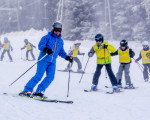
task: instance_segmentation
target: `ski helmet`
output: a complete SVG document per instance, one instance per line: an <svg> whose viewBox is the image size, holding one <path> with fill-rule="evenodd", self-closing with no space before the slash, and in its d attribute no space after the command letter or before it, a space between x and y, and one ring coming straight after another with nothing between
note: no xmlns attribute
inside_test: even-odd
<svg viewBox="0 0 150 120"><path fill-rule="evenodd" d="M76 44L80 44L82 43L78 40L77 40L73 43Z"/></svg>
<svg viewBox="0 0 150 120"><path fill-rule="evenodd" d="M28 39L24 39L24 42L28 42Z"/></svg>
<svg viewBox="0 0 150 120"><path fill-rule="evenodd" d="M104 39L102 34L98 34L95 36L95 40L96 42L101 41L102 41L103 43Z"/></svg>
<svg viewBox="0 0 150 120"><path fill-rule="evenodd" d="M125 40L121 40L120 45L122 47L127 47L128 46L128 42Z"/></svg>
<svg viewBox="0 0 150 120"><path fill-rule="evenodd" d="M9 39L6 37L4 37L4 41L7 41Z"/></svg>
<svg viewBox="0 0 150 120"><path fill-rule="evenodd" d="M149 45L148 41L143 41L142 44L144 46L149 46Z"/></svg>
<svg viewBox="0 0 150 120"><path fill-rule="evenodd" d="M62 30L62 24L58 22L55 22L52 27L53 31L57 31L61 32Z"/></svg>

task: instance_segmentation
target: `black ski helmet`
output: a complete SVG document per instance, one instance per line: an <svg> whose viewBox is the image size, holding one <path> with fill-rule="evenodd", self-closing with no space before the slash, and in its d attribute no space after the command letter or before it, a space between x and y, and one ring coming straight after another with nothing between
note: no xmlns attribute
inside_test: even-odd
<svg viewBox="0 0 150 120"><path fill-rule="evenodd" d="M120 42L120 46L123 47L127 47L128 46L128 42L125 40L121 40Z"/></svg>
<svg viewBox="0 0 150 120"><path fill-rule="evenodd" d="M104 40L104 38L102 34L98 34L95 36L95 40L96 42L101 41L103 42Z"/></svg>
<svg viewBox="0 0 150 120"><path fill-rule="evenodd" d="M52 27L53 32L54 30L59 31L61 32L62 30L62 24L58 22L55 22Z"/></svg>

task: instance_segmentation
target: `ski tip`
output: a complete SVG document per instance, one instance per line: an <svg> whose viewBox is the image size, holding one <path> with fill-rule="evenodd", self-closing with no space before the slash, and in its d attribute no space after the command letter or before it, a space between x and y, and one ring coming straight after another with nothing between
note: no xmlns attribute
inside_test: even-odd
<svg viewBox="0 0 150 120"><path fill-rule="evenodd" d="M91 90L84 90L84 92L91 92Z"/></svg>

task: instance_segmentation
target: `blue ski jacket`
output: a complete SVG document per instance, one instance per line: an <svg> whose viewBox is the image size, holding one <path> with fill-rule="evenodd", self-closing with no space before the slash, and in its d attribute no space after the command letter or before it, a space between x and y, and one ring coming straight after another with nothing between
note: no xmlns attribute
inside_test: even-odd
<svg viewBox="0 0 150 120"><path fill-rule="evenodd" d="M47 53L43 52L43 50L45 47L53 50L53 53L49 55L48 55L42 60L48 61L46 62L56 63L56 59L58 56L58 55L63 58L66 58L67 56L66 52L64 50L63 46L64 44L62 38L61 40L61 36L62 35L58 36L51 31L51 32L48 33L48 34L41 38L41 39L38 46L39 50L41 51L39 56L38 59L40 59Z"/></svg>

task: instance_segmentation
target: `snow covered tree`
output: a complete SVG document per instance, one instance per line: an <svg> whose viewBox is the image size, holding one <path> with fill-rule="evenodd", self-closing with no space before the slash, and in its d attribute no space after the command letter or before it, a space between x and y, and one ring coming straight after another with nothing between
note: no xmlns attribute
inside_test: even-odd
<svg viewBox="0 0 150 120"><path fill-rule="evenodd" d="M90 32L94 29L96 29L95 33L99 28L99 19L100 17L98 12L96 11L98 6L102 3L97 0L90 0L92 1L84 0L78 0L74 1L66 0L65 5L65 13L63 22L65 26L65 38L73 40L77 39L82 40L88 39L92 39L90 34L93 34Z"/></svg>

